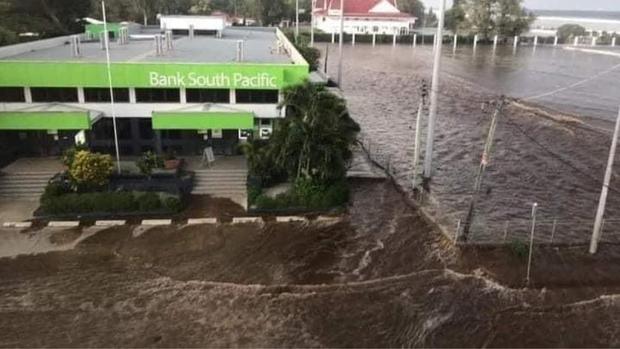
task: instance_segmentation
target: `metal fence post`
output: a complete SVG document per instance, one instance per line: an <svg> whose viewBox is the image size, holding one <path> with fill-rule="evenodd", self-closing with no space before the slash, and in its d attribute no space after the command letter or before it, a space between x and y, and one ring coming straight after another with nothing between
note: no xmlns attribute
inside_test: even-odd
<svg viewBox="0 0 620 349"><path fill-rule="evenodd" d="M552 227L551 237L551 241L549 242L553 243L555 234L556 233L557 223L557 219L554 219Z"/></svg>
<svg viewBox="0 0 620 349"><path fill-rule="evenodd" d="M459 234L460 232L461 221L460 218L457 222L457 224L454 239L454 244L456 245L458 241Z"/></svg>
<svg viewBox="0 0 620 349"><path fill-rule="evenodd" d="M532 206L532 219L531 230L530 241L529 252L527 268L526 284L528 285L530 284L531 268L532 258L534 239L535 230L536 222L536 213L538 204L534 203Z"/></svg>

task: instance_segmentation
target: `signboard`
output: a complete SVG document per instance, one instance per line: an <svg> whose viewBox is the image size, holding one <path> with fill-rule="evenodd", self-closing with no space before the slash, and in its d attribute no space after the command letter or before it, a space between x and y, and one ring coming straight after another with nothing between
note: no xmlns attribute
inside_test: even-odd
<svg viewBox="0 0 620 349"><path fill-rule="evenodd" d="M265 64L233 63L211 64L181 63L112 63L113 87L164 88L214 88L247 89L278 89L303 82L308 76L308 65L280 64ZM105 63L0 61L0 86L72 87L108 87L108 77Z"/></svg>

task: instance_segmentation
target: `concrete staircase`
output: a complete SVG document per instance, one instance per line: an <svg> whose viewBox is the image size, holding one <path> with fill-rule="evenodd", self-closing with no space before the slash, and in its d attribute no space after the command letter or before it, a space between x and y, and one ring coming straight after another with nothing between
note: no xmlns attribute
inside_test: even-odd
<svg viewBox="0 0 620 349"><path fill-rule="evenodd" d="M0 173L0 198L7 199L19 199L38 200L43 193L48 182L55 174L54 172L26 172L22 173L17 172L13 173Z"/></svg>
<svg viewBox="0 0 620 349"><path fill-rule="evenodd" d="M230 199L246 208L247 204L247 169L202 169L195 170L194 187L192 194L197 195L209 195L214 197Z"/></svg>

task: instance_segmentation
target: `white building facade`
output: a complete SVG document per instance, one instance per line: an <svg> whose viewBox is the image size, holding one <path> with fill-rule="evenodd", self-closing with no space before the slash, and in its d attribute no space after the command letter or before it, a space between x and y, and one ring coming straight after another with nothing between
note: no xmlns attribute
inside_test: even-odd
<svg viewBox="0 0 620 349"><path fill-rule="evenodd" d="M368 34L407 35L412 31L417 18L400 11L395 0L344 0L344 32L347 34ZM340 8L340 0L317 0L313 2L313 27L327 33L340 33L340 19L342 12Z"/></svg>

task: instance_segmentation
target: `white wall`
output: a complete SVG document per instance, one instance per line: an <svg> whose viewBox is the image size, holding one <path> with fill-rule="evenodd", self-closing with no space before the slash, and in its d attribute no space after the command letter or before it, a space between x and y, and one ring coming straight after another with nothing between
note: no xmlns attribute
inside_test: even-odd
<svg viewBox="0 0 620 349"><path fill-rule="evenodd" d="M373 27L378 27L377 34L387 34L391 35L395 32L399 34L402 33L409 33L409 28L410 24L409 20L396 21L390 20L373 20L351 19L345 18L344 28L344 32L348 34L356 33L361 34L365 33L370 34L374 33ZM328 33L339 33L340 29L340 19L337 17L317 16L315 23L316 28Z"/></svg>
<svg viewBox="0 0 620 349"><path fill-rule="evenodd" d="M195 30L201 30L220 31L224 30L226 24L225 22L225 18L220 16L160 16L160 28L170 30L189 30L191 25L193 25Z"/></svg>

